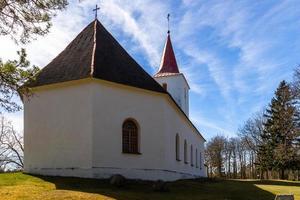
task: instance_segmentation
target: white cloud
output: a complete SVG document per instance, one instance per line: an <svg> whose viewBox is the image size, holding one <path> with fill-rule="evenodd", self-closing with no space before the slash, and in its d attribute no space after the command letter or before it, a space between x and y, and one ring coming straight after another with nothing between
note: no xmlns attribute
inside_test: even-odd
<svg viewBox="0 0 300 200"><path fill-rule="evenodd" d="M217 124L224 124L221 122L217 122L214 120L210 120L206 118L208 117L203 117L199 112L195 112L193 116L191 116L191 121L198 127L200 132L204 135L204 137L208 139L215 135L222 134L223 134L230 137L235 135L235 132L230 129L225 128Z"/></svg>
<svg viewBox="0 0 300 200"><path fill-rule="evenodd" d="M142 4L141 1L137 1L136 4L124 3L124 1L108 1L103 4L103 14L117 26L121 27L122 31L128 36L132 37L137 43L144 52L146 52L147 58L150 64L153 68L157 68L159 63L160 55L157 48L161 45L160 42L162 41L155 39L162 34L157 30L161 29L160 23L153 19L158 19L163 12L163 5L158 3L152 3L144 0ZM138 17L134 16L135 14L139 15ZM150 9L154 12L149 12ZM110 12L113 10L115 12Z"/></svg>
<svg viewBox="0 0 300 200"><path fill-rule="evenodd" d="M292 49L300 49L298 43L292 44L280 44L280 38L286 31L293 30L293 26L300 27L300 21L293 20L299 10L296 5L298 1L283 1L267 8L261 16L256 12L264 2L241 1L237 2L232 0L224 1L205 1L183 0L181 5L176 5L176 10L172 6L173 1L134 0L116 0L104 1L92 0L79 2L76 0L72 0L67 10L58 14L54 21L50 34L33 42L26 47L29 57L33 64L44 66L60 52L94 17L92 10L96 3L100 3L100 9L98 17L107 28L111 32L123 39L123 46L133 52L141 52L154 72L158 67L162 49L166 35L166 14L171 12L171 18L172 38L178 60L180 70L185 73L191 87L191 91L202 97L213 96L217 88L225 103L221 108L211 108L225 121L231 124L236 123L240 111L236 104L242 106L250 100L255 102L249 110L260 107L264 95L275 87L280 79L288 76L288 72L282 70L278 72L283 65L288 64L289 57L280 51L287 51L288 47ZM20 49L7 37L0 37L0 49L1 57L5 59L12 59L16 57L16 51ZM222 122L216 120L208 121L204 117L194 120L199 124L218 131L230 132L221 126ZM235 56L228 65L226 56L209 46L201 45L209 40L228 51L232 51ZM200 66L206 69L209 74L201 74ZM211 34L203 35L205 28L210 28ZM214 82L204 82L209 79ZM207 92L213 89L213 94ZM253 100L253 96L258 99Z"/></svg>
<svg viewBox="0 0 300 200"><path fill-rule="evenodd" d="M219 88L220 93L227 99L231 98L230 97L230 91L231 89L230 82L227 78L225 69L224 69L222 64L218 59L216 55L215 57L212 53L205 51L201 51L201 50L194 47L195 46L191 46L189 47L185 47L184 52L193 59L197 61L199 65L203 64L207 66L209 71L210 75L213 79Z"/></svg>

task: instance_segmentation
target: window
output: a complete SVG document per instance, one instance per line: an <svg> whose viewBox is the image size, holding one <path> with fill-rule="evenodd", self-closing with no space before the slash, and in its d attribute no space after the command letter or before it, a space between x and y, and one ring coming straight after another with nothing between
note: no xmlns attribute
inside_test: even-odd
<svg viewBox="0 0 300 200"><path fill-rule="evenodd" d="M162 85L165 90L167 90L167 83L163 83Z"/></svg>
<svg viewBox="0 0 300 200"><path fill-rule="evenodd" d="M188 163L187 158L187 143L185 139L184 144L184 162L187 164Z"/></svg>
<svg viewBox="0 0 300 200"><path fill-rule="evenodd" d="M127 120L123 123L122 130L122 147L123 153L132 153L134 154L139 153L138 150L138 128L135 122L131 120Z"/></svg>
<svg viewBox="0 0 300 200"><path fill-rule="evenodd" d="M200 167L199 166L198 161L198 149L196 149L196 155L195 153L196 157L196 168Z"/></svg>
<svg viewBox="0 0 300 200"><path fill-rule="evenodd" d="M176 139L175 144L176 142L175 146L176 144L176 160L179 161L180 161L180 139L178 134L176 134Z"/></svg>
<svg viewBox="0 0 300 200"><path fill-rule="evenodd" d="M193 159L193 145L191 145L191 149L190 153L191 159L190 157L191 163L192 168L194 166Z"/></svg>
<svg viewBox="0 0 300 200"><path fill-rule="evenodd" d="M202 153L200 151L200 169L202 169Z"/></svg>

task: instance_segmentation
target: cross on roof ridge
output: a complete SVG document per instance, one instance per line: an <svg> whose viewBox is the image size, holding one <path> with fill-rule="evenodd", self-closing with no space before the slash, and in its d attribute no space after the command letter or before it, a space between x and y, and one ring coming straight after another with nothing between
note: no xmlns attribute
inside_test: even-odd
<svg viewBox="0 0 300 200"><path fill-rule="evenodd" d="M97 13L99 9L100 11L100 7L98 7L97 3L94 10L93 8L93 10L95 13L95 21L97 18Z"/></svg>

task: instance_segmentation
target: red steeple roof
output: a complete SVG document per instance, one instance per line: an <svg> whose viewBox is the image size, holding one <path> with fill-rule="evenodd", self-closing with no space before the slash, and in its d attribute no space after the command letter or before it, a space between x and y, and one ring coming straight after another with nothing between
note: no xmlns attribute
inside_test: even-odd
<svg viewBox="0 0 300 200"><path fill-rule="evenodd" d="M175 55L173 49L170 36L170 33L168 32L167 40L165 45L163 53L161 62L159 71L158 72L155 76L158 76L164 74L170 74L179 73L179 70L177 64Z"/></svg>

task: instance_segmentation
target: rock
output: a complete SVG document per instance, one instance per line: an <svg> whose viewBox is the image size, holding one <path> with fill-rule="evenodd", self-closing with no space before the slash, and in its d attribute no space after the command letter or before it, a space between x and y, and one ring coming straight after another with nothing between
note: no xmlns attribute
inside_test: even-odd
<svg viewBox="0 0 300 200"><path fill-rule="evenodd" d="M110 184L117 187L121 187L125 185L126 181L126 178L123 176L119 174L115 174L117 175L113 175L110 179Z"/></svg>
<svg viewBox="0 0 300 200"><path fill-rule="evenodd" d="M159 180L155 182L154 182L152 186L153 190L159 192L165 192L169 191L169 188L166 182Z"/></svg>
<svg viewBox="0 0 300 200"><path fill-rule="evenodd" d="M294 200L294 195L276 195L275 200Z"/></svg>

